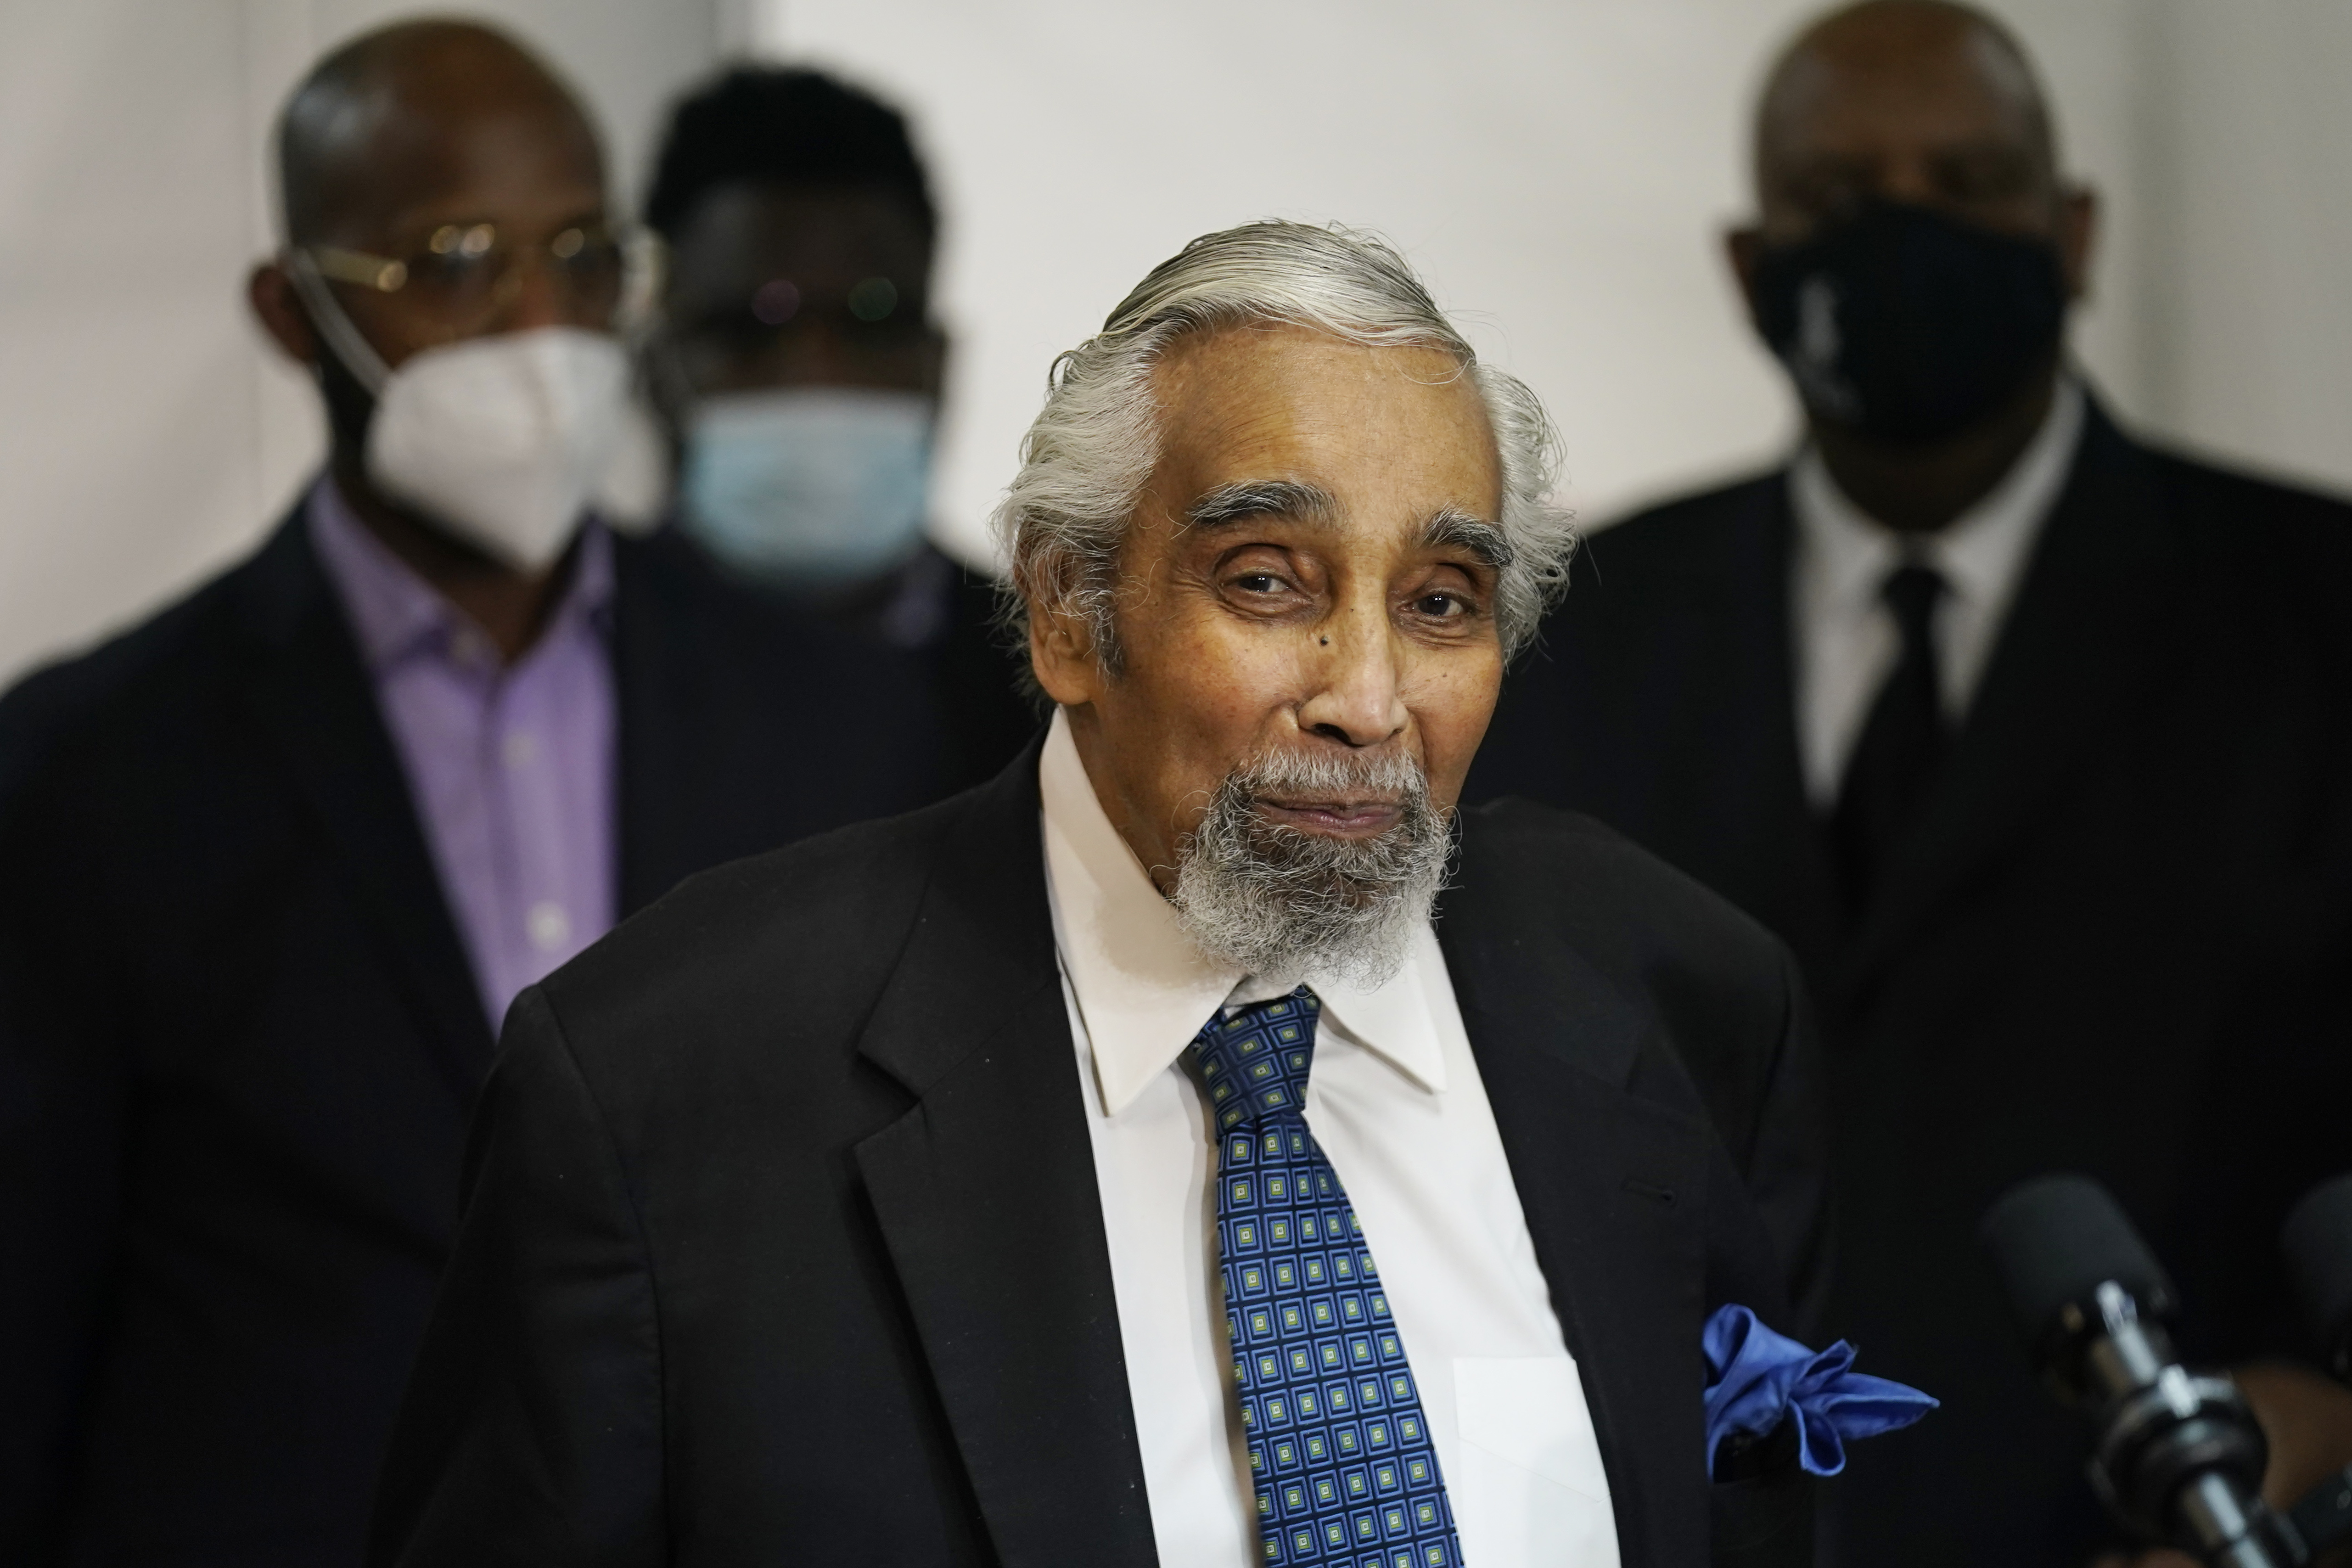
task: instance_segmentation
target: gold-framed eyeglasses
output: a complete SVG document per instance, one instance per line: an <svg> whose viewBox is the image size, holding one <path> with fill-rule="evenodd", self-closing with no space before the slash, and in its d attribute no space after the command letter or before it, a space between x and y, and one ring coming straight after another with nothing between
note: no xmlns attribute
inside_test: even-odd
<svg viewBox="0 0 2352 1568"><path fill-rule="evenodd" d="M541 267L567 312L600 325L648 303L658 268L658 247L649 231L597 225L569 226L540 244L514 244L491 222L443 224L414 250L395 257L322 244L302 247L320 278L399 297L438 318L459 334L478 330L510 304L521 289L528 265Z"/></svg>

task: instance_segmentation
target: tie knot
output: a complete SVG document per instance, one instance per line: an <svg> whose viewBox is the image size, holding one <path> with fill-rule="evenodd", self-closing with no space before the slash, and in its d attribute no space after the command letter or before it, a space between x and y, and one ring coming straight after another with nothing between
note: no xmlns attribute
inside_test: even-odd
<svg viewBox="0 0 2352 1568"><path fill-rule="evenodd" d="M1888 574L1880 589L1881 597L1892 611L1906 642L1922 642L1927 636L1935 609L1948 587L1943 575L1933 566L1914 563L1899 566Z"/></svg>
<svg viewBox="0 0 2352 1568"><path fill-rule="evenodd" d="M1228 1017L1221 1013L1202 1028L1192 1046L1221 1131L1284 1113L1302 1115L1321 1003L1309 987L1302 984L1289 994L1246 1005Z"/></svg>

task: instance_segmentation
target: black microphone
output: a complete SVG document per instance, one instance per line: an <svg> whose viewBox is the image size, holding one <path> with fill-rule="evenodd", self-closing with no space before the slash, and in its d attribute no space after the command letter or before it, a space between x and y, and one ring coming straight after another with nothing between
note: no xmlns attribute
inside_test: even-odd
<svg viewBox="0 0 2352 1568"><path fill-rule="evenodd" d="M2326 1369L2337 1379L2352 1384L2352 1172L2322 1183L2304 1197L2291 1212L2282 1230L2281 1245L2306 1318L2319 1340Z"/></svg>
<svg viewBox="0 0 2352 1568"><path fill-rule="evenodd" d="M2281 1246L2306 1319L2318 1340L2326 1369L2338 1380L2352 1385L2352 1172L2322 1183L2294 1205L2282 1229ZM2289 1520L2315 1552L2352 1538L2352 1464L2307 1492L2289 1511Z"/></svg>
<svg viewBox="0 0 2352 1568"><path fill-rule="evenodd" d="M1986 1214L1979 1227L2036 1365L2067 1401L2089 1411L2098 1430L2090 1468L2093 1484L2112 1514L2129 1528L2189 1553L2213 1568L2291 1568L2307 1559L2301 1542L2273 1515L2258 1496L2268 1452L2261 1429L2233 1383L2224 1377L2191 1373L2179 1364L2163 1321L2177 1309L2173 1287L2112 1195L2084 1175L2053 1174L2024 1182L2002 1196Z"/></svg>

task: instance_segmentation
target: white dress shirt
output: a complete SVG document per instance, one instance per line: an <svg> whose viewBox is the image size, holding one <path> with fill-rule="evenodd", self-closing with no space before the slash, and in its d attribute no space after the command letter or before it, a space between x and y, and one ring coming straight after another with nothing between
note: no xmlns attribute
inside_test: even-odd
<svg viewBox="0 0 2352 1568"><path fill-rule="evenodd" d="M1435 936L1425 921L1400 973L1370 992L1316 982L1323 1005L1305 1114L1360 1217L1415 1376L1470 1568L1615 1568L1618 1553L1606 1477L1575 1363L1567 1352ZM1083 1086L1129 1381L1160 1561L1169 1568L1238 1568L1264 1562L1234 1383L1218 1262L1213 1183L1217 1142L1205 1103L1180 1060L1195 1034L1224 1005L1279 993L1201 954L1097 800L1064 716L1056 714L1040 763L1045 858L1055 935Z"/></svg>
<svg viewBox="0 0 2352 1568"><path fill-rule="evenodd" d="M1897 566L1914 563L1936 568L1948 587L1937 606L1934 628L1944 707L1955 722L1964 717L1989 659L2036 538L2067 477L2084 423L2084 395L2072 377L2063 377L2042 426L2007 475L1976 505L1936 533L1907 538L1868 519L1837 487L1815 447L1808 446L1793 467L1789 488L1795 521L1790 603L1801 752L1809 797L1824 813L1833 807L1848 761L1879 691L1900 655L1900 631L1879 590Z"/></svg>

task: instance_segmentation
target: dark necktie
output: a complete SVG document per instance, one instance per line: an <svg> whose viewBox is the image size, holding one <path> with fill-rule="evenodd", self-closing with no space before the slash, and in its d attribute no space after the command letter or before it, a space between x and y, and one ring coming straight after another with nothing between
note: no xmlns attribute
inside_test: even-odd
<svg viewBox="0 0 2352 1568"><path fill-rule="evenodd" d="M1897 663L1875 698L1846 771L1832 823L1832 836L1847 910L1857 916L1867 908L1894 846L1911 825L1939 769L1948 742L1934 635L1935 611L1948 585L1934 568L1914 563L1895 568L1880 590L1900 629L1901 649Z"/></svg>
<svg viewBox="0 0 2352 1568"><path fill-rule="evenodd" d="M1248 1446L1264 1563L1373 1568L1460 1568L1462 1558L1440 1470L1410 1366L1368 1246L1340 1183L1302 1117L1321 1003L1305 987L1211 1020L1191 1046L1220 1131L1218 1226L1224 1296L1241 1415Z"/></svg>

